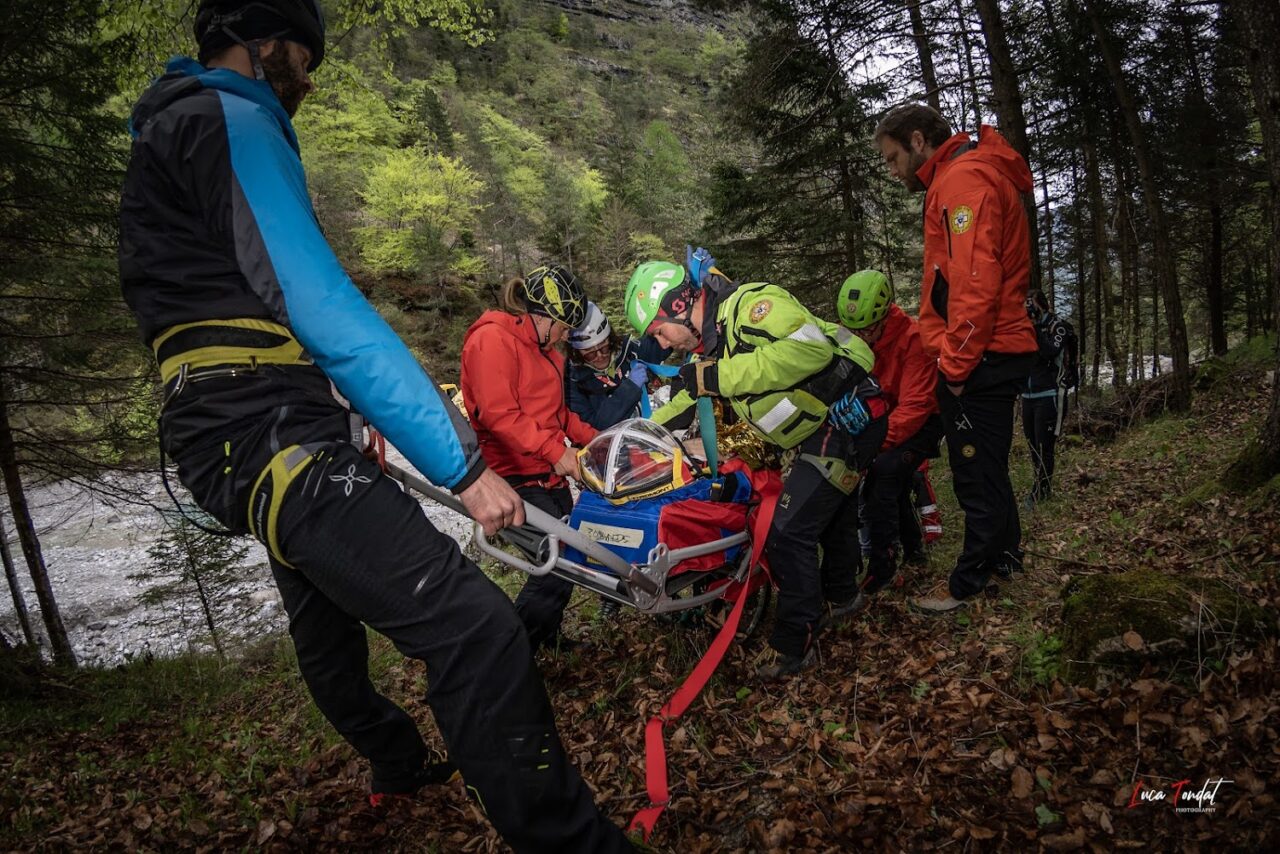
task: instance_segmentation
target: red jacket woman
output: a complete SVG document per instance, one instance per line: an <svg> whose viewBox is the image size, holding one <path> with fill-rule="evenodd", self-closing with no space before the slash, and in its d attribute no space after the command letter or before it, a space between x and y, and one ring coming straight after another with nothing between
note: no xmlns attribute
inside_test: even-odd
<svg viewBox="0 0 1280 854"><path fill-rule="evenodd" d="M485 462L500 475L560 484L576 470L557 470L569 444L583 446L597 432L566 407L564 388L565 359L552 345L567 336L567 327L556 323L548 341L539 330L537 314L524 313L517 315L492 309L484 313L465 333L462 354L461 389Z"/></svg>
<svg viewBox="0 0 1280 854"><path fill-rule="evenodd" d="M568 516L574 503L565 477L578 477L577 450L597 433L569 410L564 399L564 357L555 349L584 318L587 301L581 285L569 270L549 265L507 283L502 300L507 311L487 311L466 331L462 352L461 391L486 464L506 479L526 502L556 517ZM563 612L574 590L570 582L548 575L529 578L514 603L535 649L543 645L564 645L560 633Z"/></svg>

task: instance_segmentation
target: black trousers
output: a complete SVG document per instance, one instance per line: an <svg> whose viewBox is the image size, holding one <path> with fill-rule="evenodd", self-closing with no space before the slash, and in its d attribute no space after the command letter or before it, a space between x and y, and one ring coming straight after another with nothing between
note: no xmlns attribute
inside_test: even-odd
<svg viewBox="0 0 1280 854"><path fill-rule="evenodd" d="M516 611L525 627L533 649L555 643L560 634L564 611L571 598L574 587L569 581L550 575L529 577L515 600ZM557 518L569 515L573 507L572 493L566 484L553 488L527 483L527 478L509 478L519 496L532 505Z"/></svg>
<svg viewBox="0 0 1280 854"><path fill-rule="evenodd" d="M1035 502L1050 497L1055 463L1055 449L1059 417L1057 395L1022 399L1022 418L1023 432L1030 448L1034 479L1031 497ZM1064 395L1062 418L1066 417L1066 401Z"/></svg>
<svg viewBox="0 0 1280 854"><path fill-rule="evenodd" d="M901 444L878 454L872 462L862 486L865 519L869 529L871 551L868 564L868 589L877 589L892 578L896 568L896 546L900 542L904 553L913 554L923 549L923 537L912 500L912 487L916 470L923 459L937 455L943 432L941 419L932 415L920 430Z"/></svg>
<svg viewBox="0 0 1280 854"><path fill-rule="evenodd" d="M420 766L426 751L416 724L404 710L378 692L369 680L365 625L388 637L403 654L427 663L427 699L449 752L468 788L504 839L517 851L631 851L621 831L599 812L590 792L563 750L544 685L535 667L527 635L509 600L459 549L456 543L433 527L418 504L350 445L330 445L314 454L314 461L287 487L279 515L279 553L292 567L272 558L272 570L287 610L301 673L318 707L341 735L372 764L375 779L390 790Z"/></svg>
<svg viewBox="0 0 1280 854"><path fill-rule="evenodd" d="M809 458L841 460L855 473L869 461L886 433L882 418L856 439L826 424L800 446L800 455L787 475L766 542L770 568L779 593L771 646L782 654L802 656L814 642L825 601L844 602L856 595L861 556L858 534L858 505L856 489L846 492L833 484L829 473Z"/></svg>
<svg viewBox="0 0 1280 854"><path fill-rule="evenodd" d="M1013 433L1014 401L1025 379L1007 381L956 396L951 393L944 380L939 379L938 393L953 479L954 492L965 516L964 545L949 580L950 594L958 600L974 595L984 590L992 573L999 567L1017 568L1021 563L1021 530L1016 500L1009 477L1009 458Z"/></svg>

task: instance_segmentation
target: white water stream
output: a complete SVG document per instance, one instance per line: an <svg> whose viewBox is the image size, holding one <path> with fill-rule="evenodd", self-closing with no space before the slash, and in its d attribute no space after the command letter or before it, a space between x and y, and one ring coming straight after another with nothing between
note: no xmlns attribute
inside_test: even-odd
<svg viewBox="0 0 1280 854"><path fill-rule="evenodd" d="M171 507L157 475L105 475L108 492L131 493L151 505L112 501L78 484L67 482L29 489L28 496L57 604L80 664L109 666L147 655L169 656L190 650L211 651L213 647L197 601L172 602L163 606L145 606L138 600L143 587L127 577L147 567L147 549L162 533L165 525L155 507ZM246 538L250 547L240 580L217 604L215 622L225 643L285 631L287 623L260 544ZM39 607L7 507L4 524L33 628L45 644ZM438 528L464 544L470 541L469 521L444 507L424 502L424 510ZM8 585L0 582L0 629L13 641L22 637ZM399 466L409 465L389 448L390 456Z"/></svg>

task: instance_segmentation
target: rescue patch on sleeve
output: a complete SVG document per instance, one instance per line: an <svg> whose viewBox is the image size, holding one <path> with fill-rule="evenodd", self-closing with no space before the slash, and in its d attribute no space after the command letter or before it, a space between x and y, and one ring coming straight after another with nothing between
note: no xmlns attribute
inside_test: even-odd
<svg viewBox="0 0 1280 854"><path fill-rule="evenodd" d="M960 205L951 214L951 232L954 234L962 234L968 231L971 227L973 223L974 217L972 209L966 205Z"/></svg>
<svg viewBox="0 0 1280 854"><path fill-rule="evenodd" d="M770 312L772 308L772 304L770 300L766 299L762 299L753 304L749 313L750 320L754 323L758 323L764 319Z"/></svg>

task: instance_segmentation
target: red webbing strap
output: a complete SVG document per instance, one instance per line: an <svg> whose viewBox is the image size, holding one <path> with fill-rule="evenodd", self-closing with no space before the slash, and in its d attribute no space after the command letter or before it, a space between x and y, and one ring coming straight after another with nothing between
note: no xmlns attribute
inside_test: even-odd
<svg viewBox="0 0 1280 854"><path fill-rule="evenodd" d="M386 451L386 444L385 437L377 430L370 425L368 428L369 439L369 443L365 451L367 456L372 451L380 469L385 473L387 472Z"/></svg>
<svg viewBox="0 0 1280 854"><path fill-rule="evenodd" d="M664 733L665 724L677 720L698 696L722 660L735 635L747 600L750 587L748 582L743 588L728 618L714 638L710 647L686 679L657 714L647 722L645 734L646 756L646 788L651 804L637 812L628 826L628 832L640 829L646 843L670 800Z"/></svg>

